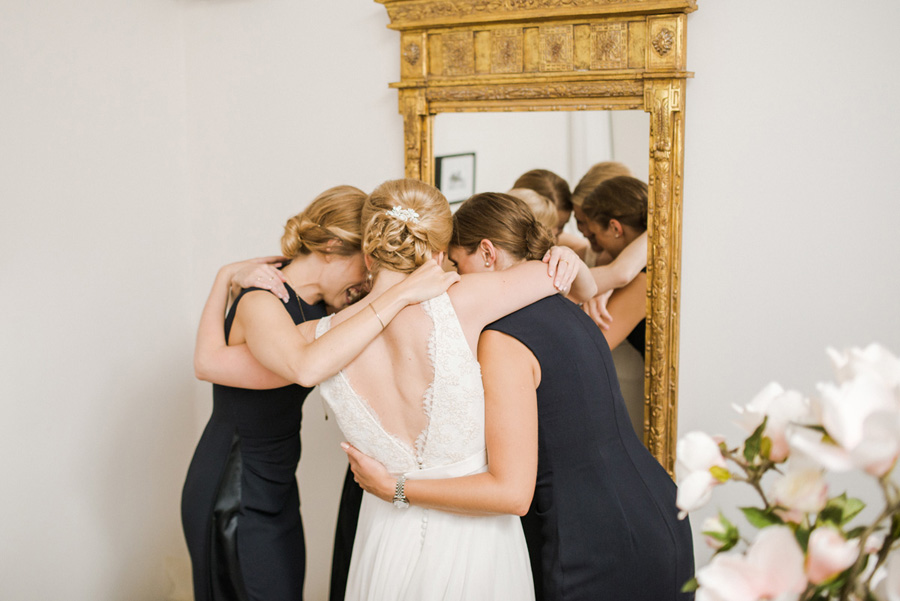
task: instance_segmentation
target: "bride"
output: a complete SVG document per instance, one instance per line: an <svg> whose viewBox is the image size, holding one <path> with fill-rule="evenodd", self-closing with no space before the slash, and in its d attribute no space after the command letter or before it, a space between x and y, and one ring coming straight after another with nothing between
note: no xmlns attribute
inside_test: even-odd
<svg viewBox="0 0 900 601"><path fill-rule="evenodd" d="M324 381L320 388L348 442L382 462L397 478L393 503L365 494L352 555L346 598L426 601L430 599L531 599L534 595L528 555L518 518L513 515L466 516L408 505L404 494L405 478L444 478L484 472L487 465L485 446L484 395L475 351L479 333L488 323L567 287L574 276L572 296L582 301L591 298L596 287L587 269L569 249L554 248L549 255L549 266L532 260L505 271L464 276L445 295L401 310L386 325L383 332L339 373ZM435 187L410 179L385 182L370 195L363 206L363 251L374 278L370 295L332 317L299 325L299 333L308 340L365 311L383 320L373 303L389 288L432 259L440 261L451 240L452 220L447 201ZM293 376L274 361L265 366L291 380ZM502 433L502 424L491 424L491 429ZM531 499L523 499L523 513Z"/></svg>

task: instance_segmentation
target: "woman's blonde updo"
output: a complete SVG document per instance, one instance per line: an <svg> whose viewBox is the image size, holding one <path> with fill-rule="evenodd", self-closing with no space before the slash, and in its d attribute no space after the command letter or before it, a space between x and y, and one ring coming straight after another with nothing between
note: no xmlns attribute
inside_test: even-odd
<svg viewBox="0 0 900 601"><path fill-rule="evenodd" d="M289 258L313 253L330 254L349 256L361 250L361 214L366 194L357 188L350 186L336 186L325 191L315 198L305 210L287 221L281 242L282 254Z"/></svg>
<svg viewBox="0 0 900 601"><path fill-rule="evenodd" d="M434 253L447 250L452 230L451 212L447 201L441 192L434 187L414 179L390 180L380 185L370 194L363 207L362 220L364 225L363 252L375 260L374 270L382 268L401 273L410 273L431 258Z"/></svg>
<svg viewBox="0 0 900 601"><path fill-rule="evenodd" d="M630 226L640 233L647 229L648 196L648 186L644 182L629 176L619 176L604 181L585 198L582 208L587 218L599 224L604 228L609 227L610 219L615 219L624 225Z"/></svg>
<svg viewBox="0 0 900 601"><path fill-rule="evenodd" d="M614 177L623 176L632 176L631 172L628 167L621 163L613 161L605 161L594 164L581 179L572 193L572 202L574 206L582 207L585 199L592 191L604 181Z"/></svg>
<svg viewBox="0 0 900 601"><path fill-rule="evenodd" d="M550 230L538 222L530 208L522 201L508 194L494 193L481 193L473 196L464 202L453 215L453 233L452 244L464 249L468 255L475 251L482 240L486 239L491 241L495 247L501 248L517 260L541 259L554 243Z"/></svg>

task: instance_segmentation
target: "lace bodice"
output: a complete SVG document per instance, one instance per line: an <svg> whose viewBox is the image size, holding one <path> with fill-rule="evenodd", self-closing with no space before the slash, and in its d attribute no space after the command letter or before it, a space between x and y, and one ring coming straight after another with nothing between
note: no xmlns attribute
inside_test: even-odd
<svg viewBox="0 0 900 601"><path fill-rule="evenodd" d="M421 304L433 323L428 349L434 375L432 383L425 395L424 408L428 421L414 448L384 429L378 416L366 401L355 392L343 371L321 383L319 390L333 412L346 439L364 453L378 460L392 473L396 474L446 465L460 461L484 449L484 395L480 367L469 347L447 293ZM331 315L319 321L316 332L318 338L331 327Z"/></svg>

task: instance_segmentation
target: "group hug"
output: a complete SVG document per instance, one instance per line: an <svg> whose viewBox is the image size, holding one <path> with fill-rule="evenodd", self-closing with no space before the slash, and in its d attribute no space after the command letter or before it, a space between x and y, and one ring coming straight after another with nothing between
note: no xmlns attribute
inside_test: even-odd
<svg viewBox="0 0 900 601"><path fill-rule="evenodd" d="M622 398L610 350L625 341L643 353L646 303L647 186L618 163L598 163L573 188L551 171L536 169L523 174L506 193L479 193L452 209L439 189L414 179L388 180L368 194L349 185L326 189L285 225L280 256L229 264L219 270L200 319L194 359L196 377L213 383L213 410L189 468L182 496L182 523L191 558L195 601L301 601L306 557L296 472L301 452L300 428L303 401L316 385L336 419L350 464L339 505L331 574L331 601L598 601L687 601L694 596L681 588L695 573L689 520L678 520L675 483L638 439ZM582 236L562 230L573 217Z"/></svg>

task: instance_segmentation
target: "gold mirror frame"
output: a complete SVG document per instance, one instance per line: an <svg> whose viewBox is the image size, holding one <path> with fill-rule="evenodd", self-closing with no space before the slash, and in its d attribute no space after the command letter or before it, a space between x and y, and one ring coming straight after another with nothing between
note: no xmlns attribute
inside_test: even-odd
<svg viewBox="0 0 900 601"><path fill-rule="evenodd" d="M647 341L645 350L644 443L669 472L673 472L677 431L677 389L685 79L693 75L685 70L687 14L696 10L696 0L375 0L385 6L391 22L389 27L400 31L401 81L390 86L398 89L400 110L404 120L405 175L434 184L433 117L442 112L611 110L640 109L650 114L649 156Z"/></svg>

